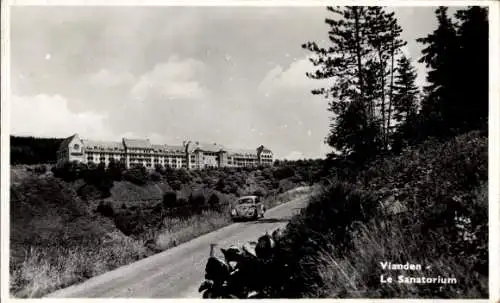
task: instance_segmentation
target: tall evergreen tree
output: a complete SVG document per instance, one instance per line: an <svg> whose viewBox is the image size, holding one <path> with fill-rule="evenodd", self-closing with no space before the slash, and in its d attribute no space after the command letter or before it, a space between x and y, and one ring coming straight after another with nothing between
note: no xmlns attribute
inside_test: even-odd
<svg viewBox="0 0 500 303"><path fill-rule="evenodd" d="M380 129L376 123L365 118L367 115L366 111L368 110L365 105L361 101L357 100L350 103L345 111L338 116L332 130L327 142L330 146L334 147L344 155L349 157L357 163L361 163L375 155L380 147Z"/></svg>
<svg viewBox="0 0 500 303"><path fill-rule="evenodd" d="M446 7L439 7L436 11L438 22L438 28L426 37L417 39L417 41L427 46L422 50L423 56L418 62L424 62L429 70L427 76L427 80L430 84L425 88L427 95L422 104L422 114L426 121L428 135L444 136L453 133L456 129L458 124L455 115L457 106L456 101L459 94L457 90L457 77L464 76L459 71L459 48L458 39L455 27L448 15Z"/></svg>
<svg viewBox="0 0 500 303"><path fill-rule="evenodd" d="M335 16L325 20L329 27L328 33L331 44L328 48L319 47L315 42L307 42L301 46L314 53L315 57L310 59L314 66L319 68L314 72L305 74L311 79L332 79L332 86L313 90L312 94L323 94L329 101L329 111L333 113L332 122L327 142L333 147L343 151L353 151L354 147L361 146L352 140L345 140L337 141L342 125L353 127L352 131L362 131L363 124L357 125L342 122L343 117L349 116L349 122L356 121L373 121L371 105L372 99L367 88L366 69L365 64L370 50L366 33L370 28L367 12L367 7L327 7L328 11ZM349 115L345 115L352 102L356 102L356 110L352 110ZM360 116L355 119L351 117L354 113Z"/></svg>
<svg viewBox="0 0 500 303"><path fill-rule="evenodd" d="M478 7L470 7L456 12L455 17L459 20L455 25L449 17L445 7L440 7L436 12L439 27L431 34L424 38L417 40L426 45L420 62L425 62L429 70L427 79L430 84L426 89L426 95L422 107L422 116L426 121L425 125L429 135L447 136L486 126L488 115L488 13L486 8Z"/></svg>
<svg viewBox="0 0 500 303"><path fill-rule="evenodd" d="M401 30L396 21L394 14L385 12L381 7L327 7L328 11L334 14L335 18L328 18L324 21L329 25L329 37L331 44L328 48L319 47L315 42L307 42L302 46L316 55L310 60L317 69L314 73L307 73L308 77L315 79L332 79L331 86L313 90L312 94L323 94L329 101L329 110L333 113L332 122L327 142L331 146L348 154L357 153L365 155L370 154L374 155L384 144L384 128L388 126L385 106L388 98L390 104L390 98L387 93L391 86L391 80L387 80L388 76L392 74L390 59L396 55L398 50L404 43L398 39ZM366 153L361 149L370 147L370 153ZM349 139L345 139L342 135L348 135Z"/></svg>
<svg viewBox="0 0 500 303"><path fill-rule="evenodd" d="M339 19L328 18L324 21L330 26L329 34L329 38L332 45L327 48L318 46L316 42L308 42L302 45L302 47L314 53L315 57L310 59L314 66L320 68L312 73L307 73L307 76L313 79L332 79L332 87L325 87L313 90L312 93L317 95L321 94L331 101L329 110L337 115L346 109L346 104L356 99L362 99L362 93L365 87L363 76L363 72L364 58L369 52L366 39L361 33L366 31L368 27L366 17L367 9L364 7L347 7L342 9L331 7L327 7L328 11L340 17Z"/></svg>
<svg viewBox="0 0 500 303"><path fill-rule="evenodd" d="M393 90L395 63L396 58L399 54L402 47L407 43L399 38L403 30L398 24L394 12L387 13L381 6L368 7L368 13L371 30L368 33L369 41L374 51L374 55L377 59L380 70L377 74L379 81L380 92L375 95L380 100L377 105L379 117L380 125L382 132L384 148L388 148L388 142L391 126L391 119L393 100L394 95Z"/></svg>
<svg viewBox="0 0 500 303"><path fill-rule="evenodd" d="M458 10L455 16L459 21L457 33L460 47L459 52L460 63L458 63L461 69L466 72L468 76L463 76L458 78L457 88L461 92L457 101L459 104L458 121L462 121L461 128L465 131L470 129L485 128L487 124L488 116L488 96L489 91L488 87L489 71L489 48L488 41L489 37L488 20L488 9L484 7L473 6L463 10Z"/></svg>
<svg viewBox="0 0 500 303"><path fill-rule="evenodd" d="M417 101L418 101L419 90L415 82L417 77L417 73L415 69L411 64L410 60L405 56L403 56L397 60L397 73L394 85L394 109L395 113L394 118L398 123L404 122L408 117L417 113L418 107Z"/></svg>

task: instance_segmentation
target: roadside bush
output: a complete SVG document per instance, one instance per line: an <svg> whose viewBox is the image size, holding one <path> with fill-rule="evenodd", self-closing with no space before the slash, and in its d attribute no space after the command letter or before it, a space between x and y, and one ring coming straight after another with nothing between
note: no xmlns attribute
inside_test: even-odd
<svg viewBox="0 0 500 303"><path fill-rule="evenodd" d="M192 215L191 206L188 199L184 198L185 197L181 197L177 199L177 205L174 211L173 215L177 217L183 218L187 218Z"/></svg>
<svg viewBox="0 0 500 303"><path fill-rule="evenodd" d="M99 213L106 217L112 218L115 216L115 212L111 202L107 202L101 201L98 206L96 210Z"/></svg>
<svg viewBox="0 0 500 303"><path fill-rule="evenodd" d="M209 208L216 211L220 211L221 210L220 203L220 199L218 195L214 193L210 196L210 197L208 201Z"/></svg>
<svg viewBox="0 0 500 303"><path fill-rule="evenodd" d="M177 206L177 195L175 191L168 191L170 192L166 192L163 197L163 206L166 210L167 209Z"/></svg>
<svg viewBox="0 0 500 303"><path fill-rule="evenodd" d="M195 193L189 196L189 204L191 207L193 213L196 214L201 214L202 211L205 206L206 199L203 193Z"/></svg>
<svg viewBox="0 0 500 303"><path fill-rule="evenodd" d="M118 229L128 236L134 235L135 236L140 234L144 231L146 224L146 219L143 213L139 207L135 211L131 211L121 212L116 215L115 220L115 224Z"/></svg>

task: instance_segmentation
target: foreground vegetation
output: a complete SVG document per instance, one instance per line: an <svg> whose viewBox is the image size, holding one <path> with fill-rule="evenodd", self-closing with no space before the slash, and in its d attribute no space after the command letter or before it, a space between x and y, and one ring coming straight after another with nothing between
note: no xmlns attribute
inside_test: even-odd
<svg viewBox="0 0 500 303"><path fill-rule="evenodd" d="M273 168L195 171L175 170L149 172L139 168L131 170L115 170L69 163L60 170L52 169L47 165L13 166L11 170L11 229L10 292L17 297L38 297L167 249L231 223L228 208L230 201L240 194L262 194L268 209L296 196L291 189L312 183L319 173L322 166L320 161L301 161L297 163L284 162Z"/></svg>
<svg viewBox="0 0 500 303"><path fill-rule="evenodd" d="M348 180L333 174L331 184L325 187L322 193L314 197L306 208L289 223L280 244L278 259L290 265L291 271L275 289L277 297L298 298L302 297L321 298L382 298L393 297L416 298L484 298L488 296L488 232L487 133L471 132L443 143L433 140L425 142L394 157L377 160ZM397 282L398 276L456 278L456 284L381 284L381 275L390 276ZM381 262L422 264L422 271L383 270Z"/></svg>

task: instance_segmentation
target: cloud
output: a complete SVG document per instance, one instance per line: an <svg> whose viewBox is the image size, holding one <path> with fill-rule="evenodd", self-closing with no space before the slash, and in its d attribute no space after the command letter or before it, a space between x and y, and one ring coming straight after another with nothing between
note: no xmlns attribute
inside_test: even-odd
<svg viewBox="0 0 500 303"><path fill-rule="evenodd" d="M106 121L115 133L132 132L139 136L154 137L155 141L174 142L188 138L214 140L224 142L224 135L228 134L228 123L235 123L239 121L233 119L234 113L227 105L226 100L215 97L205 84L207 73L205 65L202 61L191 58L183 58L176 56L171 56L167 61L159 63L136 78L139 80L130 88L128 97L122 103ZM216 129L227 130L219 134L215 133Z"/></svg>
<svg viewBox="0 0 500 303"><path fill-rule="evenodd" d="M326 85L325 81L306 78L306 72L314 70L314 68L306 56L294 61L287 67L276 66L268 71L258 86L258 91L261 97L256 103L259 110L259 126L265 129L275 129L267 137L273 141L279 142L280 147L275 154L282 156L288 155L290 150L294 150L306 157L315 157L321 153L319 146L328 132L329 122L326 100L320 96L311 95L311 89ZM297 148L301 148L300 152Z"/></svg>
<svg viewBox="0 0 500 303"><path fill-rule="evenodd" d="M89 76L89 84L99 87L103 87L107 88L112 87L123 85L131 84L135 79L134 75L128 72L113 72L107 69L103 68L98 72Z"/></svg>
<svg viewBox="0 0 500 303"><path fill-rule="evenodd" d="M175 56L171 56L167 62L163 62L156 65L152 69L141 76L131 91L133 98L138 99L142 99L146 98L151 94L157 94L170 99L178 99L187 98L200 99L206 96L207 92L197 79L202 77L205 67L202 61L191 59L186 59L182 60Z"/></svg>
<svg viewBox="0 0 500 303"><path fill-rule="evenodd" d="M283 89L294 91L309 91L327 84L328 80L317 80L306 77L306 72L312 72L315 68L311 62L310 62L308 57L293 61L287 69L284 69L279 65L270 70L259 85L258 90L262 93L266 94L271 94Z"/></svg>
<svg viewBox="0 0 500 303"><path fill-rule="evenodd" d="M66 137L70 134L77 132L83 136L99 139L108 139L113 136L106 132L103 124L104 116L89 112L73 113L68 109L68 101L59 95L48 95L40 94L35 96L19 96L13 95L11 99L11 114L10 118L11 124L11 132L17 135L27 135L45 137L49 135L56 137Z"/></svg>

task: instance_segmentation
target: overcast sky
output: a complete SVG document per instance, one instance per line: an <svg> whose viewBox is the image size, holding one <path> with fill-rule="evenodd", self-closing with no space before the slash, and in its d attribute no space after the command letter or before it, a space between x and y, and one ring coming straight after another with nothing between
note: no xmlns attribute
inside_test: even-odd
<svg viewBox="0 0 500 303"><path fill-rule="evenodd" d="M268 8L250 7L156 7L143 8L124 7L13 7L11 13L11 133L15 135L29 135L45 137L66 137L74 133L90 139L119 140L123 137L148 138L155 143L179 144L186 139L213 142L236 148L255 148L262 143L272 149L278 158L322 158L329 150L323 143L330 123L326 100L309 92L320 84L305 77L305 73L312 70L306 58L308 53L299 46L306 41L321 41L327 38L326 11L323 7ZM404 31L402 37L409 42L405 51L418 67L420 85L425 79L425 68L415 62L420 56L421 46L414 40L433 31L436 25L434 7L406 8L400 7L394 9Z"/></svg>

